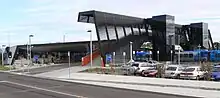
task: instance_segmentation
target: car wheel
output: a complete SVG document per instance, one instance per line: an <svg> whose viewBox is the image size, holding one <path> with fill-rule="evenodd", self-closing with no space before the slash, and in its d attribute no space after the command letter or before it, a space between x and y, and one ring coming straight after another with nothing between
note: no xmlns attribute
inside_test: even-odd
<svg viewBox="0 0 220 98"><path fill-rule="evenodd" d="M144 70L143 70L140 75L145 77Z"/></svg>
<svg viewBox="0 0 220 98"><path fill-rule="evenodd" d="M199 74L196 78L196 80L199 80L200 78Z"/></svg>
<svg viewBox="0 0 220 98"><path fill-rule="evenodd" d="M179 73L176 77L176 79L180 79L180 75Z"/></svg>
<svg viewBox="0 0 220 98"><path fill-rule="evenodd" d="M134 74L135 77L137 75L135 71Z"/></svg>

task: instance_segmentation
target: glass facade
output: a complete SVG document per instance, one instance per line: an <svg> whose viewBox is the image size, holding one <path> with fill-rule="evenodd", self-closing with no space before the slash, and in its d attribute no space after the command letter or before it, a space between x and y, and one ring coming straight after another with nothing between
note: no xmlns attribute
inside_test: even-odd
<svg viewBox="0 0 220 98"><path fill-rule="evenodd" d="M131 28L129 27L125 27L126 34L127 36L132 34Z"/></svg>
<svg viewBox="0 0 220 98"><path fill-rule="evenodd" d="M116 29L117 29L118 37L121 38L125 36L124 33L123 27L121 27L117 26Z"/></svg>
<svg viewBox="0 0 220 98"><path fill-rule="evenodd" d="M99 42L100 47L103 56L106 50L105 49L101 49L105 46L100 44L102 44L102 40L114 40L116 39L118 46L116 45L110 45L115 43L111 42L109 45L108 47L113 47L107 52L112 51L117 51L116 48L119 49L133 40L134 42L138 39L137 43L142 43L144 42L142 41L146 39L153 43L153 55L156 55L156 51L160 50L160 59L167 60L170 58L170 49L171 51L173 45L185 45L185 43L189 43L189 47L195 46L202 45L207 48L209 47L210 37L208 28L208 24L202 23L198 23L187 25L181 25L175 24L175 16L165 15L154 16L151 18L147 18L147 19L122 15L96 11L85 11L87 12L83 12L79 13L79 17L78 21L81 22L94 23L96 27L98 35L97 36L99 40ZM106 27L103 26L107 24L107 33L106 31ZM123 39L125 35L128 36L124 39ZM147 36L143 36L143 40L142 38L142 34ZM182 29L184 28L182 27L186 28L188 29ZM164 59L161 57L164 56ZM141 36L137 36L137 35L141 35ZM140 37L141 39L139 42Z"/></svg>
<svg viewBox="0 0 220 98"><path fill-rule="evenodd" d="M105 26L98 26L99 36L100 36L100 40L108 40L106 31Z"/></svg>
<svg viewBox="0 0 220 98"><path fill-rule="evenodd" d="M203 23L203 35L202 33L203 37L203 46L207 48L209 48L209 37L208 28L208 24L207 23Z"/></svg>
<svg viewBox="0 0 220 98"><path fill-rule="evenodd" d="M110 40L117 39L116 36L115 27L113 26L107 26L108 30L108 32Z"/></svg>
<svg viewBox="0 0 220 98"><path fill-rule="evenodd" d="M175 27L174 20L174 16L172 16L166 15L166 41L167 45L175 45Z"/></svg>

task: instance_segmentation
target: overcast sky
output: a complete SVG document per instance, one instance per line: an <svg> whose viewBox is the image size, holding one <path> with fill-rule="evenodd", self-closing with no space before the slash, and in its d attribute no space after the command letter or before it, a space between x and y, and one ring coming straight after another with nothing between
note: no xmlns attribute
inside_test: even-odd
<svg viewBox="0 0 220 98"><path fill-rule="evenodd" d="M220 36L218 33L218 28L220 28L220 11L219 13L220 6L220 2L217 0L0 0L0 44L4 44L8 45L10 43L11 45L22 44L26 44L28 40L28 35L33 33L33 43L46 43L63 42L63 35L66 35L66 41L70 41L89 40L89 34L85 32L88 29L92 29L94 32L94 25L82 23L77 23L77 16L79 11L95 10L104 11L113 13L122 14L138 17L145 18L149 18L156 15L169 14L175 16L175 23L180 24L187 24L195 22L205 22L209 24L209 29L211 30L212 36L214 41L220 41ZM95 31L94 34L94 39L96 39Z"/></svg>

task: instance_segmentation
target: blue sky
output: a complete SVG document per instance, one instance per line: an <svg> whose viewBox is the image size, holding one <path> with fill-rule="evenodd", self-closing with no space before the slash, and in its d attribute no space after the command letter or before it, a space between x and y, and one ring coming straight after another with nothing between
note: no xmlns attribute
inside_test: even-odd
<svg viewBox="0 0 220 98"><path fill-rule="evenodd" d="M175 22L179 24L188 24L192 22L201 22L201 21L209 23L209 27L212 33L213 39L215 41L220 41L220 36L218 33L218 29L220 26L220 17L219 8L220 2L217 0L154 0L1 0L0 3L0 44L9 44L13 45L20 44L26 44L28 39L29 34L34 34L33 43L44 43L63 42L63 35L66 35L66 41L89 40L89 34L85 32L88 29L92 29L94 32L94 26L89 24L81 23L77 23L77 15L79 11L92 10L98 10L103 11L134 16L138 16L142 18L148 18L156 15L165 14L175 15ZM94 34L94 39L96 39L95 31ZM123 3L126 2L126 4Z"/></svg>

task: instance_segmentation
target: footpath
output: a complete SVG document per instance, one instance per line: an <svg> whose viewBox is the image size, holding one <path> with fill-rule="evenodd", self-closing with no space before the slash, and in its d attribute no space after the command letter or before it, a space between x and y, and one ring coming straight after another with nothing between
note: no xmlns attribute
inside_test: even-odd
<svg viewBox="0 0 220 98"><path fill-rule="evenodd" d="M72 67L70 77L68 73L68 68L63 69L45 73L35 75L35 76L49 78L57 79L59 80L73 82L89 84L108 87L112 87L119 88L137 90L142 91L146 91L162 93L172 94L190 96L197 97L216 98L220 98L220 82L208 81L185 80L170 79L158 78L143 77L131 76L109 75L104 74L86 73L78 73L78 71L85 69L89 68L88 67L84 67L79 66L75 67Z"/></svg>

